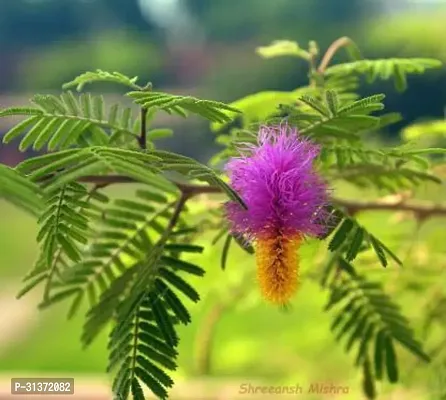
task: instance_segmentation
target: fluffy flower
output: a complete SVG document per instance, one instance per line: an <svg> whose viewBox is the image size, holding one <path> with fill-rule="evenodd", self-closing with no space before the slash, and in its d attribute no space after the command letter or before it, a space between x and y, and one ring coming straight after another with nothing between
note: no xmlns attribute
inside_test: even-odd
<svg viewBox="0 0 446 400"><path fill-rule="evenodd" d="M297 130L286 125L271 127L261 127L257 145L246 145L240 157L230 160L226 167L232 186L240 195L249 209L245 210L236 203L230 202L226 204L227 215L234 233L241 234L246 238L255 242L259 284L264 297L273 303L284 304L291 298L298 286L298 249L304 237L324 234L326 215L324 208L328 201L328 189L326 184L314 169L313 162L319 153L319 147L309 140L299 136Z"/></svg>

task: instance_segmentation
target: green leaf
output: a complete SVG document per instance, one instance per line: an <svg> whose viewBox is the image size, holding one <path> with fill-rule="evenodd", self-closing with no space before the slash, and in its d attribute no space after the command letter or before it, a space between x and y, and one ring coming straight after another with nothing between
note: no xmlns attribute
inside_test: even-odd
<svg viewBox="0 0 446 400"><path fill-rule="evenodd" d="M396 88L403 91L406 87L406 76L409 74L420 74L424 73L426 69L437 68L441 67L442 63L438 60L426 58L389 58L391 59L361 60L331 66L326 69L325 74L329 76L337 75L364 74L368 77L368 82L372 83L378 78L385 79L394 78Z"/></svg>
<svg viewBox="0 0 446 400"><path fill-rule="evenodd" d="M74 183L64 186L55 191L50 191L46 193L46 205L42 212L38 221L39 225L39 231L37 237L37 241L41 244L40 255L38 259L39 270L45 271L46 282L44 296L44 302L48 304L50 292L57 283L54 278L61 275L63 270L67 268L68 261L79 262L81 258L80 244L84 244L88 242L89 226L89 220L82 212L89 208L90 204L87 200L92 201L86 188L79 184ZM70 295L75 294L75 291L67 293ZM59 299L61 295L56 295L55 298Z"/></svg>
<svg viewBox="0 0 446 400"><path fill-rule="evenodd" d="M136 83L138 77L130 78L118 72L112 72L112 73L97 69L96 71L92 71L84 73L80 75L73 80L64 84L62 89L68 89L76 86L76 91L81 91L86 84L90 84L96 82L111 82L119 84L130 87L130 88L139 90L140 88Z"/></svg>
<svg viewBox="0 0 446 400"><path fill-rule="evenodd" d="M356 112L362 112L366 111L369 112L383 110L384 106L381 101L384 100L385 96L384 94L377 94L358 100L346 105L341 107L338 112L340 115L344 115L352 114Z"/></svg>
<svg viewBox="0 0 446 400"><path fill-rule="evenodd" d="M138 366L135 370L135 374L151 389L153 393L161 399L167 399L167 392L161 384L155 379L151 376L143 369L139 367Z"/></svg>
<svg viewBox="0 0 446 400"><path fill-rule="evenodd" d="M25 287L20 290L16 297L18 299L20 299L21 298L40 283L47 279L47 274L44 273L44 274L39 275L38 277L30 281Z"/></svg>
<svg viewBox="0 0 446 400"><path fill-rule="evenodd" d="M23 133L26 128L30 127L39 120L40 116L39 115L35 115L31 117L24 120L20 122L16 125L12 127L9 131L4 134L3 139L3 143L7 144Z"/></svg>
<svg viewBox="0 0 446 400"><path fill-rule="evenodd" d="M347 352L357 345L357 351L355 365L364 367L364 363L368 363L369 351L374 343L373 359L376 378L381 380L383 373L383 367L385 362L389 382L395 383L398 379L398 368L396 354L392 344L397 340L410 351L424 361L429 361L429 357L423 352L421 344L417 342L407 320L401 313L400 309L383 290L382 285L376 282L370 282L357 273L349 273L342 266L343 262L339 255L335 255L341 269L328 287L331 292L325 310L333 310L335 316L331 328L336 335L337 341L347 337ZM370 364L366 372L365 380L373 377ZM370 382L363 382L364 385L370 386ZM369 386L367 390L372 390Z"/></svg>
<svg viewBox="0 0 446 400"><path fill-rule="evenodd" d="M74 295L79 293L77 288L71 288L73 289L69 289L59 292L56 294L43 301L39 306L40 309L48 308L48 307L66 299Z"/></svg>
<svg viewBox="0 0 446 400"><path fill-rule="evenodd" d="M377 246L381 249L381 253L385 252L385 253L393 259L399 266L403 265L402 261L383 243L375 237L373 237L373 239L372 244L378 256L378 251L376 247ZM383 255L380 256L380 260L382 256ZM385 266L384 263L383 266Z"/></svg>
<svg viewBox="0 0 446 400"><path fill-rule="evenodd" d="M151 140L151 141L163 139L173 136L173 130L169 129L152 129L147 132L147 139Z"/></svg>
<svg viewBox="0 0 446 400"><path fill-rule="evenodd" d="M339 100L337 96L336 91L332 90L327 90L325 93L325 100L328 106L330 113L331 116L337 115L337 113L339 105Z"/></svg>
<svg viewBox="0 0 446 400"><path fill-rule="evenodd" d="M402 92L406 90L408 85L407 84L407 80L404 69L399 65L395 63L394 68L394 74L395 86L398 92Z"/></svg>
<svg viewBox="0 0 446 400"><path fill-rule="evenodd" d="M169 243L164 246L165 250L168 250L176 252L198 253L200 253L200 254L204 251L204 247L197 245L189 244L173 243Z"/></svg>
<svg viewBox="0 0 446 400"><path fill-rule="evenodd" d="M15 116L41 116L45 113L41 110L36 108L28 107L9 107L11 108L4 109L0 111L0 118L2 117Z"/></svg>
<svg viewBox="0 0 446 400"><path fill-rule="evenodd" d="M356 257L359 251L364 239L365 233L364 229L362 227L358 226L354 232L353 237L346 255L346 260L349 261L353 261Z"/></svg>
<svg viewBox="0 0 446 400"><path fill-rule="evenodd" d="M42 200L43 193L37 185L27 179L18 171L4 165L0 164L0 199L4 199L14 205L35 216L41 212L44 204Z"/></svg>
<svg viewBox="0 0 446 400"><path fill-rule="evenodd" d="M170 358L158 351L151 347L141 344L139 344L137 350L147 358L154 361L167 369L172 370L176 370L177 367L174 361Z"/></svg>
<svg viewBox="0 0 446 400"><path fill-rule="evenodd" d="M348 44L343 48L345 48L350 58L355 61L363 59L359 48L349 37Z"/></svg>
<svg viewBox="0 0 446 400"><path fill-rule="evenodd" d="M159 273L160 271L160 276L194 302L196 302L199 300L199 296L195 289L177 275L168 270L164 268L160 268Z"/></svg>
<svg viewBox="0 0 446 400"><path fill-rule="evenodd" d="M311 56L310 56L309 52L304 50L300 48L297 42L286 40L275 40L270 45L266 46L258 47L255 52L261 56L261 57L266 59L285 56L291 56L309 60Z"/></svg>
<svg viewBox="0 0 446 400"><path fill-rule="evenodd" d="M367 359L363 364L363 390L368 400L373 400L377 398L377 394L373 374L369 360Z"/></svg>
<svg viewBox="0 0 446 400"><path fill-rule="evenodd" d="M159 295L163 298L177 317L182 324L187 324L191 322L191 317L187 309L173 291L161 280L157 279L155 282L155 286Z"/></svg>
<svg viewBox="0 0 446 400"><path fill-rule="evenodd" d="M387 374L388 378L391 383L396 383L398 380L398 371L396 354L393 345L392 341L390 337L386 336L384 340L385 354L385 358Z"/></svg>
<svg viewBox="0 0 446 400"><path fill-rule="evenodd" d="M224 270L226 269L227 260L230 246L232 238L234 238L229 234L228 234L225 240L222 251L221 260L221 269Z"/></svg>
<svg viewBox="0 0 446 400"><path fill-rule="evenodd" d="M436 120L420 122L408 125L402 129L402 135L405 141L415 141L421 139L426 136L431 138L446 137L446 120ZM427 152L423 154L430 154L426 153L431 149L424 149L420 150L413 150L414 152L418 151L422 151Z"/></svg>
<svg viewBox="0 0 446 400"><path fill-rule="evenodd" d="M308 91L309 89L301 88L297 90L288 92L280 91L264 91L246 96L229 104L242 112L241 116L237 113L226 111L225 112L231 120L240 117L243 119L245 126L258 121L265 121L281 104L290 105L296 103L298 97ZM222 123L214 122L211 124L211 128L214 132L220 129L226 124Z"/></svg>
<svg viewBox="0 0 446 400"><path fill-rule="evenodd" d="M181 110L185 110L201 116L211 121L220 122L228 121L231 119L222 111L228 111L236 113L239 113L240 111L223 103L209 100L203 100L189 96L180 96L157 92L148 92L134 91L127 93L127 96L131 97L136 104L148 109L154 107L160 109L169 113L174 112L181 112Z"/></svg>
<svg viewBox="0 0 446 400"><path fill-rule="evenodd" d="M374 363L375 373L376 379L381 380L383 375L383 371L385 354L385 334L382 330L380 331L379 331L376 337L375 347L374 352Z"/></svg>
<svg viewBox="0 0 446 400"><path fill-rule="evenodd" d="M49 151L68 148L73 145L81 145L88 141L92 141L97 144L107 144L118 135L136 141L136 135L132 128L133 120L131 108L122 108L115 104L111 106L107 116L107 112L103 96L93 96L86 94L75 96L71 91L64 92L58 97L51 95L35 95L30 102L36 103L39 108L10 108L0 112L0 117L24 115L30 117L16 124L4 137L3 142L8 143L22 134L29 128L19 147L22 152L32 146L35 150L41 150L46 144ZM117 118L117 113L121 112L121 118Z"/></svg>
<svg viewBox="0 0 446 400"><path fill-rule="evenodd" d="M343 220L343 222L336 232L334 236L330 242L327 248L331 251L336 251L343 244L354 225L353 221L348 218Z"/></svg>
<svg viewBox="0 0 446 400"><path fill-rule="evenodd" d="M317 99L317 98L309 96L306 95L299 98L299 101L304 103L312 109L317 112L321 115L325 117L331 117L331 112L329 108L322 102Z"/></svg>
<svg viewBox="0 0 446 400"><path fill-rule="evenodd" d="M160 261L166 265L174 268L180 271L186 272L193 275L198 276L204 276L205 272L202 268L190 263L173 257L162 255ZM167 247L167 244L165 248L167 250L172 250L172 247Z"/></svg>
<svg viewBox="0 0 446 400"><path fill-rule="evenodd" d="M351 276L355 276L356 274L356 272L353 266L347 261L340 257L338 260L339 266L339 268L343 271L347 273Z"/></svg>
<svg viewBox="0 0 446 400"><path fill-rule="evenodd" d="M142 389L139 383L136 378L133 378L131 382L131 390L133 398L133 400L145 400L145 397Z"/></svg>
<svg viewBox="0 0 446 400"><path fill-rule="evenodd" d="M163 335L164 339L169 346L175 347L178 342L178 337L173 325L172 321L167 311L161 302L161 299L153 294L150 293L149 295L151 307L155 320Z"/></svg>

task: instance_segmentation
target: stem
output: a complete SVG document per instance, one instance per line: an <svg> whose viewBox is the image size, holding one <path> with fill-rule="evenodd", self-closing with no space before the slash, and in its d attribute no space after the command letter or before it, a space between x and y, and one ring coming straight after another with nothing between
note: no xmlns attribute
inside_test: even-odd
<svg viewBox="0 0 446 400"><path fill-rule="evenodd" d="M162 237L159 241L161 243L168 238L168 237L177 223L180 215L185 205L185 204L190 197L189 193L183 192L182 193L180 197L176 203L175 206L173 213L166 228Z"/></svg>
<svg viewBox="0 0 446 400"><path fill-rule="evenodd" d="M139 145L141 149L146 149L147 147L146 141L147 139L147 120L146 122L147 116L147 108L142 107L141 110L141 122L140 135L138 139Z"/></svg>
<svg viewBox="0 0 446 400"><path fill-rule="evenodd" d="M361 201L336 198L332 198L331 202L339 206L346 208L351 215L361 211L370 211L374 210L389 211L405 211L414 213L418 219L428 218L434 216L446 216L446 204L433 204L432 202L420 201L407 201L399 199L393 200L387 200L381 199L369 201ZM173 181L172 182L185 196L185 201L198 195L205 194L218 194L223 192L219 186L191 184ZM87 183L92 183L101 187L107 186L111 184L126 183L138 183L138 181L130 177L121 175L89 175L81 178L77 181ZM44 177L42 181L48 178Z"/></svg>
<svg viewBox="0 0 446 400"><path fill-rule="evenodd" d="M93 183L97 185L104 185L130 183L135 183L139 182L133 179L133 178L122 175L90 175L82 177L77 181L87 183ZM176 185L180 191L187 194L188 198L196 196L202 194L214 194L222 192L220 188L216 186L197 185L178 182L173 181L172 183Z"/></svg>
<svg viewBox="0 0 446 400"><path fill-rule="evenodd" d="M386 211L402 211L413 212L419 218L427 218L433 216L446 216L446 205L442 204L434 204L430 202L422 201L401 201L400 199L392 200L385 200L381 199L368 201L364 201L350 200L338 198L332 198L332 203L345 208L351 215L361 211L377 210ZM186 200L192 197L203 194L217 194L222 193L221 188L217 186L189 184L172 181L180 191L188 196ZM99 176L92 175L79 178L80 182L99 184L130 183L137 183L137 181L127 176L115 175Z"/></svg>
<svg viewBox="0 0 446 400"><path fill-rule="evenodd" d="M136 362L138 346L137 347L138 342L139 326L139 310L136 314L134 321L134 335L132 347L133 347L131 358L132 356L131 374L131 378L130 382L132 382L133 381L136 367Z"/></svg>
<svg viewBox="0 0 446 400"><path fill-rule="evenodd" d="M318 68L318 73L323 74L334 56L338 50L350 44L351 44L351 39L347 37L341 37L333 42L329 47L324 55Z"/></svg>
<svg viewBox="0 0 446 400"><path fill-rule="evenodd" d="M55 248L56 243L52 241L52 247L53 247L52 251L57 252L56 257L52 261L51 265L49 267L48 276L44 291L43 302L47 302L49 300L51 287L52 282L54 274L57 270L57 264L59 260L62 252L58 249L57 251ZM61 209L66 191L66 185L64 185L59 195L59 198L57 206L57 210L55 218L55 222L56 230L58 230L60 216L61 214ZM45 256L46 258L46 253Z"/></svg>
<svg viewBox="0 0 446 400"><path fill-rule="evenodd" d="M446 205L428 203L430 202L418 201L402 202L398 200L396 201L384 201L380 200L366 201L355 201L343 199L338 199L334 198L333 202L341 206L346 208L349 213L354 214L360 211L379 211L377 210L386 211L403 211L412 212L417 215L418 218L427 218L436 215L446 215Z"/></svg>

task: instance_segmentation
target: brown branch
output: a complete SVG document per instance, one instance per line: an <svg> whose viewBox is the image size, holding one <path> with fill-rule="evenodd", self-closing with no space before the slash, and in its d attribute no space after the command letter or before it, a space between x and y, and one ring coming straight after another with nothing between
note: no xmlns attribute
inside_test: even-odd
<svg viewBox="0 0 446 400"><path fill-rule="evenodd" d="M186 193L182 192L181 196L175 204L175 207L173 213L165 230L163 236L160 240L160 242L162 242L167 239L170 234L176 225L177 223L181 213L187 201L190 197L191 196Z"/></svg>
<svg viewBox="0 0 446 400"><path fill-rule="evenodd" d="M141 122L140 120L141 126L140 131L140 135L138 139L139 145L141 149L146 149L147 147L147 142L146 144L147 138L147 112L148 112L147 108L143 107L141 109Z"/></svg>
<svg viewBox="0 0 446 400"><path fill-rule="evenodd" d="M87 183L92 183L97 185L106 186L112 184L135 183L139 182L130 177L122 175L90 175L82 177L77 181ZM186 193L189 197L193 197L197 195L204 194L210 194L221 193L221 189L217 186L196 185L172 181L173 184L177 186L182 193Z"/></svg>
<svg viewBox="0 0 446 400"><path fill-rule="evenodd" d="M140 131L138 139L139 146L143 150L147 148L147 119L148 109L145 107L141 107L140 114ZM138 90L143 91L148 92L152 90L152 83L150 82L145 86Z"/></svg>
<svg viewBox="0 0 446 400"><path fill-rule="evenodd" d="M434 204L424 201L412 201L390 200L377 200L363 201L340 199L334 198L333 203L345 208L349 213L354 214L361 211L405 211L414 213L419 217L427 218L436 215L441 215L446 216L446 205L440 204Z"/></svg>
<svg viewBox="0 0 446 400"><path fill-rule="evenodd" d="M329 47L324 55L318 68L318 73L323 74L334 56L339 49L348 45L351 44L351 39L347 37L341 37L333 42Z"/></svg>
<svg viewBox="0 0 446 400"><path fill-rule="evenodd" d="M419 217L428 217L436 215L441 215L446 216L446 205L440 204L434 204L424 201L407 201L399 198L393 199L385 199L365 201L350 200L338 198L333 198L332 202L337 205L346 208L347 211L352 214L363 211L381 210L382 211L403 211L412 212ZM181 192L187 194L187 198L202 194L215 194L223 192L219 186L211 186L192 184L177 182L173 182ZM85 176L79 179L80 182L97 184L101 185L119 183L136 183L137 181L130 177L118 175L110 175L98 176L92 175L90 176Z"/></svg>

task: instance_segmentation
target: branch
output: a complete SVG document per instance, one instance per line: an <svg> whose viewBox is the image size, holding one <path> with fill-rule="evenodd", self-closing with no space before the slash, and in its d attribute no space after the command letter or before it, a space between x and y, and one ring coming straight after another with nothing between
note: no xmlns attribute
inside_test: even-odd
<svg viewBox="0 0 446 400"><path fill-rule="evenodd" d="M347 37L341 37L333 42L329 47L324 55L320 64L318 68L318 73L323 74L334 56L338 50L352 43L351 39Z"/></svg>
<svg viewBox="0 0 446 400"><path fill-rule="evenodd" d="M187 201L190 197L191 196L183 192L178 200L175 204L175 207L173 213L165 230L164 235L167 238L170 234L176 225L180 216L181 213Z"/></svg>
<svg viewBox="0 0 446 400"><path fill-rule="evenodd" d="M128 183L135 183L139 182L132 178L122 175L91 175L89 176L85 176L79 179L78 182L89 183L93 183L102 186L106 186L111 184ZM172 181L172 183L176 185L181 192L187 194L187 198L193 197L197 195L204 194L214 194L222 192L220 188L216 186L197 185L178 182Z"/></svg>
<svg viewBox="0 0 446 400"><path fill-rule="evenodd" d="M138 142L141 149L146 149L147 147L147 117L148 109L144 107L141 107L140 116L140 133L138 138ZM142 87L143 88L139 87L138 91L151 91L152 89L152 84L150 81L146 86Z"/></svg>
<svg viewBox="0 0 446 400"><path fill-rule="evenodd" d="M350 214L354 214L363 211L381 210L382 211L403 211L412 212L418 216L426 218L435 215L446 216L446 205L440 204L434 204L424 201L407 201L399 197L381 199L366 201L360 201L337 198L332 198L332 202L337 205L345 208ZM176 182L171 182L176 185L181 192L186 195L187 199L202 194L216 194L222 192L220 188L216 186L209 186ZM116 183L135 183L135 180L126 176L115 175L101 176L85 176L79 180L80 182L91 183L102 185L106 185Z"/></svg>
<svg viewBox="0 0 446 400"><path fill-rule="evenodd" d="M147 137L147 112L148 112L147 108L143 107L141 109L141 122L140 135L138 139L139 145L141 149L146 149L147 147L146 139Z"/></svg>
<svg viewBox="0 0 446 400"><path fill-rule="evenodd" d="M432 204L431 202L421 201L406 201L399 199L382 199L367 201L356 201L334 198L333 202L340 206L345 208L351 215L361 211L371 211L375 210L388 211L403 211L412 212L421 218L425 218L436 215L441 215L446 216L446 205L438 204Z"/></svg>

